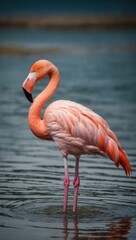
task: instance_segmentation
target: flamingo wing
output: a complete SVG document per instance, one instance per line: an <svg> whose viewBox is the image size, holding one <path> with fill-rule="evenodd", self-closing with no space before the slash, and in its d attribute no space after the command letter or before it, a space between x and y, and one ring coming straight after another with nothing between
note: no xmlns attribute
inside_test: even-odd
<svg viewBox="0 0 136 240"><path fill-rule="evenodd" d="M117 166L122 165L127 175L131 174L130 173L131 169L126 153L122 149L118 140L116 136L110 129L106 121L101 117L97 114L91 110L77 103L70 101L65 101L61 100L53 103L48 107L45 113L45 117L47 126L51 136L60 150L64 156L71 154L75 156L79 156L82 154L98 154L106 156L113 160Z"/></svg>

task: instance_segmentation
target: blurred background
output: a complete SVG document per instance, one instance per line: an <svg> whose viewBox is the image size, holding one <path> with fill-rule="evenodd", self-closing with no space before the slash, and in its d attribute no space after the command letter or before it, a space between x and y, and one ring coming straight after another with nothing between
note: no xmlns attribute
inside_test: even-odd
<svg viewBox="0 0 136 240"><path fill-rule="evenodd" d="M38 1L34 0L28 0L25 4L23 1L19 2L17 0L13 0L12 3L10 0L6 0L6 1L1 3L1 9L0 11L1 15L10 16L15 16L40 15L46 16L51 15L59 15L64 16L65 14L70 15L70 14L84 16L82 15L87 16L93 15L91 16L100 15L114 15L125 16L135 15L136 11L136 2L133 0L117 0L109 0L111 1L105 0L100 1L98 0L94 1L84 0L85 1L80 0L76 0L74 1L70 0L65 2L61 0L56 1L54 0L52 2L44 0L41 0L40 3Z"/></svg>
<svg viewBox="0 0 136 240"><path fill-rule="evenodd" d="M99 0L91 1L87 0L51 1L39 1L31 0L25 1L7 0L0 3L0 100L1 104L0 119L0 230L2 239L44 239L80 239L95 238L106 239L135 239L136 233L136 146L135 142L136 136L136 15L136 1L130 0ZM57 99L66 99L78 102L94 110L106 120L119 139L122 146L127 153L133 170L131 178L126 178L122 168L116 169L112 161L96 156L82 156L80 163L80 175L81 183L78 204L78 211L76 216L72 215L73 193L72 181L74 174L74 161L72 157L69 158L69 169L71 180L68 212L66 216L62 215L63 195L63 159L53 143L41 141L33 136L28 127L27 118L30 104L26 99L21 88L22 83L26 77L32 64L39 59L47 59L54 63L60 70L61 82L57 91L49 103ZM48 79L34 86L34 98L48 84Z"/></svg>

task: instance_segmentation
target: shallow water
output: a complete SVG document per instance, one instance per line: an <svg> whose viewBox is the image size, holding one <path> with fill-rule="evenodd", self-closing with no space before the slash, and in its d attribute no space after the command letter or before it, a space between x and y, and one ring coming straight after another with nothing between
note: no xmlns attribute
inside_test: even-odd
<svg viewBox="0 0 136 240"><path fill-rule="evenodd" d="M0 230L1 239L99 239L135 239L136 233L136 165L135 161L136 155L135 141L136 135L136 58L136 31L132 30L118 31L69 31L65 32L61 31L47 31L34 29L30 30L8 29L4 29L1 34L0 45L11 45L23 47L44 47L52 49L56 48L60 50L36 55L32 53L24 55L16 54L6 54L0 55L1 78L0 83L0 99L1 103L0 130ZM30 105L27 101L22 92L21 85L26 76L31 65L34 61L41 58L45 58L50 60L56 64L59 68L61 73L61 83L59 88L56 93L49 102L59 99L68 99L79 102L94 110L104 118L118 137L123 147L127 153L133 169L131 178L127 178L121 168L117 169L114 165L112 161L99 156L82 156L80 162L80 176L81 184L79 192L77 215L72 213L73 195L73 188L72 183L74 175L74 161L73 157L69 157L69 169L71 182L70 184L68 210L67 214L62 214L63 196L63 160L59 152L53 142L45 142L34 137L30 131L27 124L27 116ZM42 90L45 85L45 80L35 87L34 97Z"/></svg>

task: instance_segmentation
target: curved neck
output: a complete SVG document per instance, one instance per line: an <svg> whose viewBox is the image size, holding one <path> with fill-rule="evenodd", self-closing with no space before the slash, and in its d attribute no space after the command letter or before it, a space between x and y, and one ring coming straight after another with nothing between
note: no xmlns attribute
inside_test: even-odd
<svg viewBox="0 0 136 240"><path fill-rule="evenodd" d="M50 78L49 84L47 86L34 100L34 101L31 106L30 109L28 117L28 120L29 126L32 132L38 137L42 139L51 139L51 138L48 132L45 121L42 120L40 116L41 111L46 102L48 101L55 92L59 84L60 77L59 76L59 72L57 68L52 64L50 69L47 74Z"/></svg>

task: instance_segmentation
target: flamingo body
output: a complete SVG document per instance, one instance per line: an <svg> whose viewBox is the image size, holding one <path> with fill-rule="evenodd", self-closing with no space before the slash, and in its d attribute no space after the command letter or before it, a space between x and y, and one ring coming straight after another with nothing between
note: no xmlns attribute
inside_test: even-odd
<svg viewBox="0 0 136 240"><path fill-rule="evenodd" d="M33 90L35 83L43 79L47 75L49 75L50 81L48 85L42 92L38 97L36 97L30 108L28 118L29 126L32 131L36 136L45 140L49 140L54 141L61 152L64 158L64 168L65 172L64 183L64 202L63 211L65 212L67 208L69 182L70 182L68 170L67 157L70 154L75 156L76 160L75 173L75 177L73 182L74 188L74 201L73 210L75 213L77 206L77 202L78 190L80 182L78 171L80 155L85 154L95 154L102 155L109 158L115 162L116 166L122 165L127 175L129 176L131 171L131 167L126 154L121 147L119 142L116 136L110 129L108 125L104 119L90 109L80 104L71 101L61 100L56 101L52 103L46 108L43 119L41 119L40 114L42 108L48 99L53 95L57 88L59 84L59 73L57 68L53 64L46 60L40 60L31 67L30 72L28 76L22 85L26 95L28 99L32 102L32 98L31 94Z"/></svg>
<svg viewBox="0 0 136 240"><path fill-rule="evenodd" d="M44 116L44 120L46 123L49 132L52 138L64 156L68 156L70 154L75 156L79 156L82 154L91 154L95 153L103 155L107 155L106 150L108 140L110 140L110 135L108 134L109 128L107 122L98 115L91 110L87 108L80 104L70 101L62 100L58 100L49 105L45 112ZM117 159L119 154L118 148L116 147L117 143L117 139L114 143L116 151L115 153L115 159Z"/></svg>

